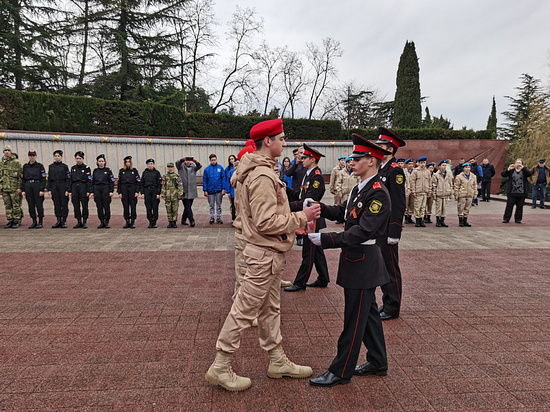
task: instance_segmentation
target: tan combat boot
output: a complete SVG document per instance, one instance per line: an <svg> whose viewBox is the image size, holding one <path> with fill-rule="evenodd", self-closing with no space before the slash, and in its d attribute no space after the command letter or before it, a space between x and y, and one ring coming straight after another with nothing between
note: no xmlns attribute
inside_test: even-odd
<svg viewBox="0 0 550 412"><path fill-rule="evenodd" d="M230 364L231 354L222 351L218 351L214 362L210 367L205 376L206 380L213 385L218 385L229 391L241 391L247 389L251 386L251 380L248 378L239 376L233 372Z"/></svg>
<svg viewBox="0 0 550 412"><path fill-rule="evenodd" d="M281 343L277 347L269 351L270 362L267 375L271 378L280 378L284 376L294 378L309 378L312 374L312 367L297 365L290 361L285 354Z"/></svg>

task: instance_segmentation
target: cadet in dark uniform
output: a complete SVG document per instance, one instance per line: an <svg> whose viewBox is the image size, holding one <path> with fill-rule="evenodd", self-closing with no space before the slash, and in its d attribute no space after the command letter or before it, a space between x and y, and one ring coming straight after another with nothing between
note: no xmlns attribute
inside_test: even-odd
<svg viewBox="0 0 550 412"><path fill-rule="evenodd" d="M93 186L92 192L97 208L98 217L100 220L100 224L97 229L106 228L110 228L109 222L111 215L110 207L111 201L114 191L114 183L115 179L111 169L106 166L105 154L100 154L96 159L96 163L98 167L94 169L92 182Z"/></svg>
<svg viewBox="0 0 550 412"><path fill-rule="evenodd" d="M91 169L83 163L84 159L84 154L81 150L75 153L76 165L72 166L70 174L69 186L69 190L74 208L74 213L78 223L72 228L87 228L87 220L89 216L88 201L89 203L89 196L92 190L92 178Z"/></svg>
<svg viewBox="0 0 550 412"><path fill-rule="evenodd" d="M54 210L57 221L51 228L67 228L66 221L68 215L69 187L70 177L71 175L68 166L62 162L63 152L64 151L58 150L53 151L54 161L49 167L47 186L47 190L50 191L52 200L54 204Z"/></svg>
<svg viewBox="0 0 550 412"><path fill-rule="evenodd" d="M46 174L44 166L40 163L36 162L37 155L36 151L32 150L28 152L29 162L23 165L21 184L21 190L24 194L28 203L29 213L33 221L29 229L39 228L43 228L44 206L43 208L45 185L46 187Z"/></svg>
<svg viewBox="0 0 550 412"><path fill-rule="evenodd" d="M326 258L323 249L313 244L308 238L304 236L302 252L302 262L292 286L285 287L284 291L291 292L305 290L306 286L311 287L327 287L329 280L329 276ZM290 207L293 212L302 210L304 200L309 198L315 201L320 201L325 193L325 183L321 170L317 165L321 157L325 156L319 152L304 144L304 153L302 156L302 164L306 169L306 173L303 178L301 187L299 191L290 190ZM326 227L325 219L321 218L316 221L315 232ZM314 265L319 277L313 282L307 283Z"/></svg>
<svg viewBox="0 0 550 412"><path fill-rule="evenodd" d="M381 320L387 320L399 317L402 292L402 278L399 263L399 255L398 248L403 226L403 217L406 209L405 192L405 177L403 169L396 164L394 156L398 149L406 145L404 141L391 131L380 126L379 131L379 138L375 143L391 153L384 156L378 173L388 191L391 201L391 212L388 226L385 235L376 239L376 243L380 247L386 268L389 274L390 281L381 287L383 294L383 304L379 309Z"/></svg>
<svg viewBox="0 0 550 412"><path fill-rule="evenodd" d="M141 178L141 192L144 196L147 214L147 218L149 222L148 228L155 228L157 227L156 223L158 219L158 215L161 191L162 191L162 176L158 170L154 167L155 163L154 159L151 158L146 161L147 168L143 171Z"/></svg>
<svg viewBox="0 0 550 412"><path fill-rule="evenodd" d="M392 154L373 143L353 133L352 138L354 144L352 168L362 181L351 191L348 203L335 206L327 206L322 203L321 215L331 220L345 219L345 231L340 233L314 233L307 235L312 242L326 248L341 248L337 284L344 288L345 303L344 316L344 329L339 338L337 354L326 373L309 381L312 386L330 386L349 383L352 375L387 375L387 357L382 322L379 314L375 296L375 288L388 282L388 275L381 252L374 239L386 236L391 210L391 203L388 191L377 173L383 157ZM356 367L362 341L367 349L367 363Z"/></svg>
<svg viewBox="0 0 550 412"><path fill-rule="evenodd" d="M135 220L137 217L136 207L137 203L137 197L139 196L141 179L138 170L133 167L132 156L126 156L124 159L124 166L119 171L117 191L121 196L124 212L124 216L126 223L123 228L130 228L135 229Z"/></svg>

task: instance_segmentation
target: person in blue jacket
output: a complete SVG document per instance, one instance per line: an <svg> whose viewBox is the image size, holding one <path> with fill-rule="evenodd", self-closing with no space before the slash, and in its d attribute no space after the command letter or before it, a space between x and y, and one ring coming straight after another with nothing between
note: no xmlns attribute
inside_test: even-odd
<svg viewBox="0 0 550 412"><path fill-rule="evenodd" d="M230 180L235 170L234 165L236 160L236 156L232 154L228 158L228 165L225 171L225 185L224 183L225 192L228 196L230 201L230 209L233 222L236 217L236 211L234 201L235 194L234 187L231 187Z"/></svg>
<svg viewBox="0 0 550 412"><path fill-rule="evenodd" d="M282 166L280 169L280 176L281 180L287 184L287 187L292 188L292 183L293 177L291 176L287 176L286 173L291 164L290 158L289 157L285 157L282 162Z"/></svg>
<svg viewBox="0 0 550 412"><path fill-rule="evenodd" d="M223 167L217 163L217 156L214 154L209 155L210 165L206 167L203 173L203 186L204 196L207 197L210 208L210 219L209 223L213 224L215 220L215 215L217 215L216 223L223 224L221 217L222 208L221 207L223 196L225 192L224 186L225 182L225 171Z"/></svg>

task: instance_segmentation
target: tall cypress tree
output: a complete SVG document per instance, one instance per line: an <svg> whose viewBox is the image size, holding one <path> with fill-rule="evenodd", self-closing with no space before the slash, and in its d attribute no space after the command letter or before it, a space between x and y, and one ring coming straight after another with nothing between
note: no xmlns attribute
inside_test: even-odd
<svg viewBox="0 0 550 412"><path fill-rule="evenodd" d="M493 99L491 113L488 119L487 126L487 130L492 132L491 133L493 138L497 138L497 118L496 105L495 98L493 95Z"/></svg>
<svg viewBox="0 0 550 412"><path fill-rule="evenodd" d="M421 100L418 59L415 48L414 42L407 41L400 59L396 80L396 88L394 108L393 123L393 128L409 128L413 129L422 127L422 117Z"/></svg>

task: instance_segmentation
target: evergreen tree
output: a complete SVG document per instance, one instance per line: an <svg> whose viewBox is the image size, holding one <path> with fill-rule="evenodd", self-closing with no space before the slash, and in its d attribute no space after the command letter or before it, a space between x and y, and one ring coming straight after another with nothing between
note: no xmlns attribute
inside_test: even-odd
<svg viewBox="0 0 550 412"><path fill-rule="evenodd" d="M424 119L423 120L423 128L431 128L433 123L432 120L428 107L426 107L425 110L426 114Z"/></svg>
<svg viewBox="0 0 550 412"><path fill-rule="evenodd" d="M495 98L493 95L493 99L491 113L488 119L487 126L488 127L486 127L488 131L491 131L493 138L497 138L497 120L496 105Z"/></svg>
<svg viewBox="0 0 550 412"><path fill-rule="evenodd" d="M509 96L505 96L510 102L510 110L506 111L502 113L506 119L504 125L500 130L504 138L511 140L523 139L524 135L524 125L529 119L530 109L534 102L538 101L543 93L540 86L540 80L533 77L528 74L522 74L521 78L521 85L515 88L518 91L515 97Z"/></svg>
<svg viewBox="0 0 550 412"><path fill-rule="evenodd" d="M416 52L414 42L407 41L401 56L397 72L396 83L396 90L394 103L393 124L393 128L408 128L413 129L422 127L422 118L421 99L418 58Z"/></svg>

